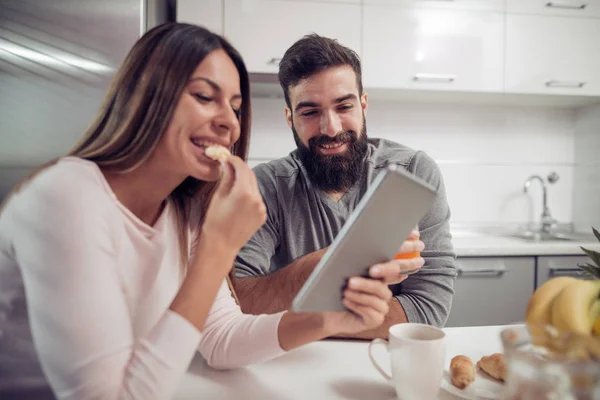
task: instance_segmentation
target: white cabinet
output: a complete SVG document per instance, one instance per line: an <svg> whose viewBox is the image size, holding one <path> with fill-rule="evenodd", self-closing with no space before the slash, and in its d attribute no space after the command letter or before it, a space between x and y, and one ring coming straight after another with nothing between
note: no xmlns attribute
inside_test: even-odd
<svg viewBox="0 0 600 400"><path fill-rule="evenodd" d="M421 90L476 91L501 92L503 88L503 71L504 25L503 14L476 11L413 8L365 5L363 12L363 79L365 87L378 88L396 88Z"/></svg>
<svg viewBox="0 0 600 400"><path fill-rule="evenodd" d="M283 0L286 1L300 2L313 3L332 3L361 4L361 0Z"/></svg>
<svg viewBox="0 0 600 400"><path fill-rule="evenodd" d="M513 324L524 321L527 304L534 290L535 266L535 257L458 257L457 262L458 276L455 282L454 293L451 311L446 326L448 327Z"/></svg>
<svg viewBox="0 0 600 400"><path fill-rule="evenodd" d="M516 93L585 95L600 95L600 20L593 19L558 17L546 17L530 15L512 15L508 14L506 22L506 91Z"/></svg>
<svg viewBox="0 0 600 400"><path fill-rule="evenodd" d="M223 35L242 53L250 73L277 74L280 58L292 44L306 34L314 33L333 38L356 51L362 58L364 87L372 93L395 93L406 98L414 95L435 96L441 92L455 92L459 97L469 92L544 95L558 95L568 103L570 98L593 103L600 94L600 0L452 0L177 0L177 21L199 24ZM547 99L547 96L530 96L531 99Z"/></svg>
<svg viewBox="0 0 600 400"><path fill-rule="evenodd" d="M176 15L177 22L188 23L202 26L210 30L215 33L219 34L223 34L223 15L222 11L223 5L223 0L177 0Z"/></svg>
<svg viewBox="0 0 600 400"><path fill-rule="evenodd" d="M504 9L504 0L456 0L452 1L444 0L363 0L363 4L368 5L395 5L407 7L428 8L457 9L481 10L490 11L497 11L502 12Z"/></svg>
<svg viewBox="0 0 600 400"><path fill-rule="evenodd" d="M345 3L318 1L254 0L224 0L224 35L240 52L244 58L249 72L270 73L277 73L279 62L285 51L296 41L306 34L314 33L333 38L360 54L361 34L361 5Z"/></svg>
<svg viewBox="0 0 600 400"><path fill-rule="evenodd" d="M582 256L542 256L538 257L538 262L536 282L536 287L540 286L550 279L562 276L570 276L582 279L594 279L594 276L582 274L582 270L577 266L580 264L589 263L590 259L584 255Z"/></svg>
<svg viewBox="0 0 600 400"><path fill-rule="evenodd" d="M508 13L516 13L533 14L549 16L584 17L600 17L600 0L564 0L560 1L540 0L507 0L506 7Z"/></svg>

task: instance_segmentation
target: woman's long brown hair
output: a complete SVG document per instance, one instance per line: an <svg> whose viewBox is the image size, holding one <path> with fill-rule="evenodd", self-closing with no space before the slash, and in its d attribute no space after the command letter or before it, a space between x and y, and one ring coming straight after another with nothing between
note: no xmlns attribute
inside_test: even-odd
<svg viewBox="0 0 600 400"><path fill-rule="evenodd" d="M239 72L242 98L240 122L241 126L240 138L231 149L232 153L246 160L249 142L249 131L251 120L249 82L247 70L241 56L224 38L198 26L179 23L167 23L154 28L142 36L135 44L116 73L94 120L81 139L67 154L94 162L102 169L123 173L136 169L149 158L167 128L179 100L193 72L208 54L217 49L222 49L229 55ZM215 185L189 177L171 193L169 198L176 214L182 264L185 268L189 261L188 234L191 208L196 206L203 216ZM58 161L54 160L40 167L12 190L13 194L26 182L42 170Z"/></svg>

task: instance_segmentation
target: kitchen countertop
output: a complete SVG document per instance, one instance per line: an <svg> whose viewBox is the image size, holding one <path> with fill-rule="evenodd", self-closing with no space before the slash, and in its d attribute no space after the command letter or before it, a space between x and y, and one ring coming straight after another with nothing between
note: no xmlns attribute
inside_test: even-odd
<svg viewBox="0 0 600 400"><path fill-rule="evenodd" d="M582 246L591 250L600 251L600 242L594 239L587 241L562 241L564 240L550 241L532 242L522 239L507 237L500 234L478 232L474 230L460 229L451 231L454 249L458 257L477 256L541 256L545 255L564 256L586 256L579 246Z"/></svg>
<svg viewBox="0 0 600 400"><path fill-rule="evenodd" d="M326 340L311 343L285 354L277 359L243 368L226 371L218 371L209 367L199 354L195 357L182 381L174 398L176 400L194 400L199 398L214 399L270 399L293 400L297 399L356 400L362 399L377 400L391 400L397 398L393 386L385 381L370 363L368 355L368 341L358 340ZM477 360L481 356L503 351L499 333L508 326L469 327L445 328L446 368L452 357L459 354L465 354ZM453 390L446 375L440 387L449 389L440 389L438 400L453 400L462 398L448 391ZM374 356L381 364L383 368L389 371L389 359L384 349L375 349ZM473 390L478 382L485 379L479 376L472 386Z"/></svg>

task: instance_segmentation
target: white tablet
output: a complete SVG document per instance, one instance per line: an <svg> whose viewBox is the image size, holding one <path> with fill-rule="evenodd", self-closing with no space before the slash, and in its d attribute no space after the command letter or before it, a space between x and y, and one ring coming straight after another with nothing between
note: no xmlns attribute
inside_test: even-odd
<svg viewBox="0 0 600 400"><path fill-rule="evenodd" d="M368 276L368 268L375 264L391 260L414 228L433 203L437 193L435 188L396 165L391 165L378 175L361 200L293 301L292 310L296 312L316 312L345 310L342 300L342 293L350 276Z"/></svg>

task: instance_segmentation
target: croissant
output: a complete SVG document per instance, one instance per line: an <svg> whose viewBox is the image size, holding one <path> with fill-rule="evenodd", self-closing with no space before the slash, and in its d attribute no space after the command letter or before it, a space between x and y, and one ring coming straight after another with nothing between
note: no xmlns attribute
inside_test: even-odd
<svg viewBox="0 0 600 400"><path fill-rule="evenodd" d="M450 375L451 381L453 385L460 389L464 389L470 385L475 379L476 374L476 370L473 361L468 357L461 355L455 357L451 360L450 367Z"/></svg>
<svg viewBox="0 0 600 400"><path fill-rule="evenodd" d="M506 365L504 355L500 353L496 353L489 356L484 356L478 361L477 366L489 375L498 380L504 381L506 377Z"/></svg>

